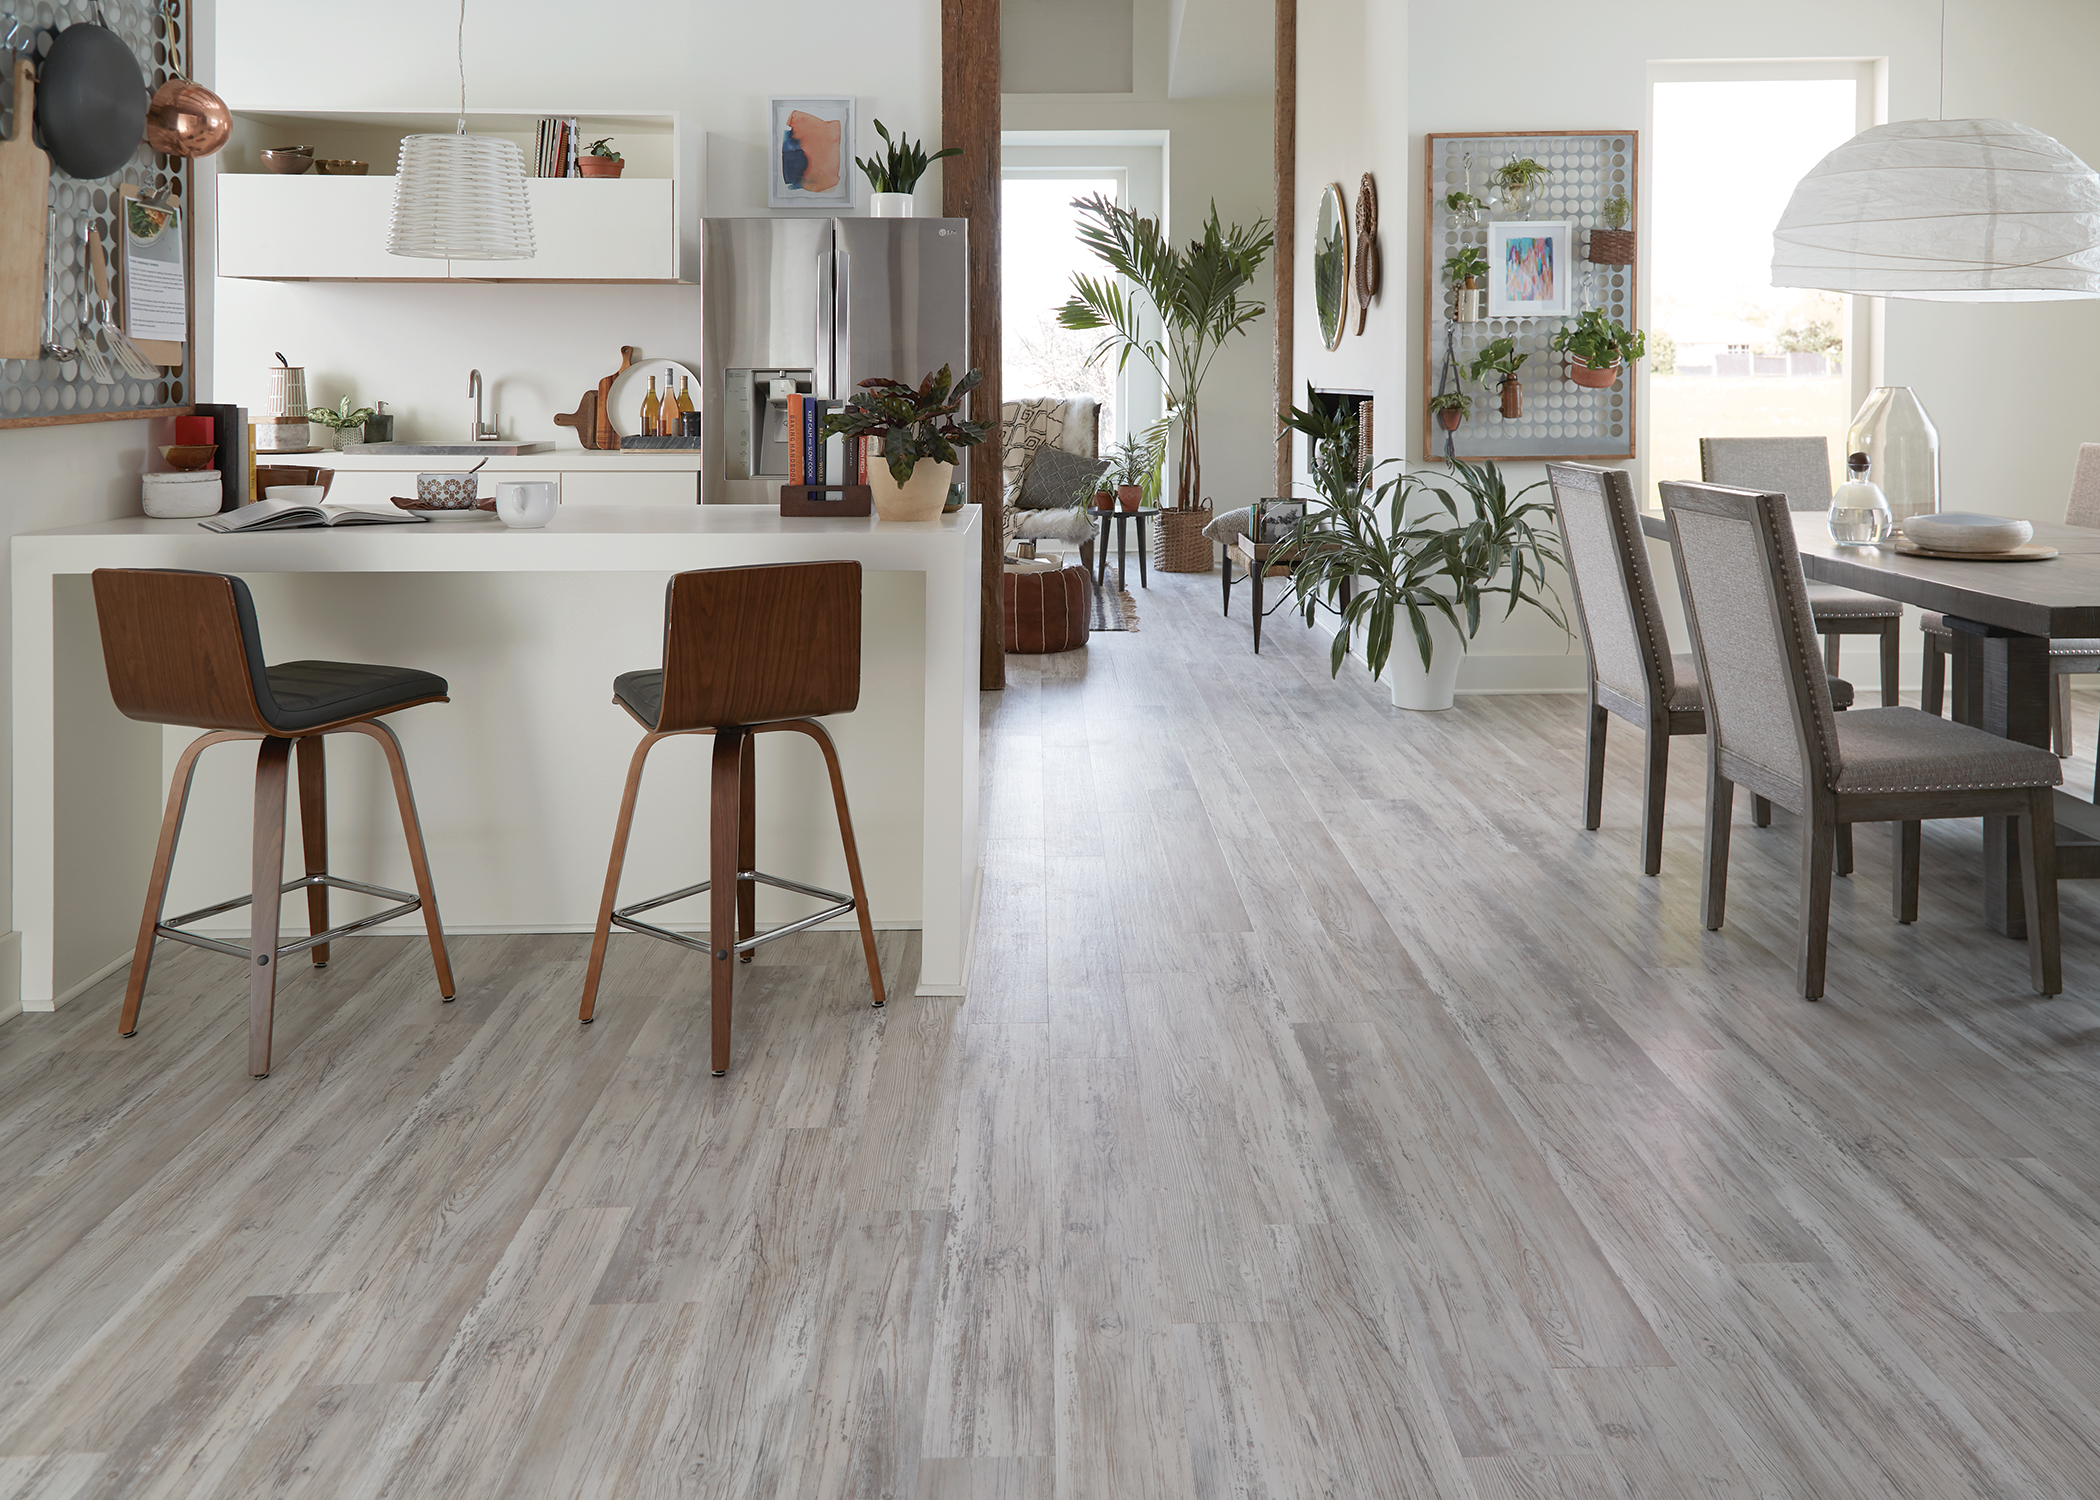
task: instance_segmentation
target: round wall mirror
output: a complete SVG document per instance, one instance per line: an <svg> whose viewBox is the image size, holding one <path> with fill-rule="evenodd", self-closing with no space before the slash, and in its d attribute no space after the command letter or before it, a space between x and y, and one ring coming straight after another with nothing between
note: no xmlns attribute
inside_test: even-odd
<svg viewBox="0 0 2100 1500"><path fill-rule="evenodd" d="M1346 323L1350 276L1350 256L1347 206L1340 183L1329 183L1324 190L1318 215L1314 247L1314 290L1321 331L1327 350L1338 349Z"/></svg>

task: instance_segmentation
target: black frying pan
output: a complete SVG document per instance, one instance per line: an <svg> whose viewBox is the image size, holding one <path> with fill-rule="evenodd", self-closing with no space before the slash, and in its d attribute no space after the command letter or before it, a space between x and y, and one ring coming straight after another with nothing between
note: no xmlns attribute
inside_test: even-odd
<svg viewBox="0 0 2100 1500"><path fill-rule="evenodd" d="M75 178L96 179L115 173L131 158L143 135L149 94L135 56L115 33L97 23L79 22L60 32L44 62L36 98L36 127L55 167Z"/></svg>

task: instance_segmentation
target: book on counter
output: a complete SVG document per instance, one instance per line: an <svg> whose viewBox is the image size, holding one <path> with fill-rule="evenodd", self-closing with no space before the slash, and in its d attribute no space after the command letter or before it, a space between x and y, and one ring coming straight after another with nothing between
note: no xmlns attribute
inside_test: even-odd
<svg viewBox="0 0 2100 1500"><path fill-rule="evenodd" d="M201 520L199 526L222 533L365 525L428 524L427 516L395 509L266 500Z"/></svg>

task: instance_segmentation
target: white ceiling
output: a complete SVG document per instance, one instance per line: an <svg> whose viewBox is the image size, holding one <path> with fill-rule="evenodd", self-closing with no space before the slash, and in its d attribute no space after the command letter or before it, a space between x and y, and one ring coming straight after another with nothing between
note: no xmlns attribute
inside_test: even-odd
<svg viewBox="0 0 2100 1500"><path fill-rule="evenodd" d="M1273 88L1274 0L1171 0L1169 15L1169 59L1168 94L1175 98L1269 95Z"/></svg>

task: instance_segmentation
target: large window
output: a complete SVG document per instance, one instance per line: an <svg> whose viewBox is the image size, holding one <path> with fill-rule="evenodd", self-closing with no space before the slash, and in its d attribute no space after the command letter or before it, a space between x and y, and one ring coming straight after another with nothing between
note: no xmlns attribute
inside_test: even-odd
<svg viewBox="0 0 2100 1500"><path fill-rule="evenodd" d="M1799 178L1872 119L1871 83L1857 64L1772 64L1723 66L1700 78L1698 65L1655 69L1651 101L1648 275L1649 474L1652 480L1698 478L1702 436L1822 435L1827 439L1836 479L1868 349L1864 322L1838 294L1771 287L1772 232Z"/></svg>

